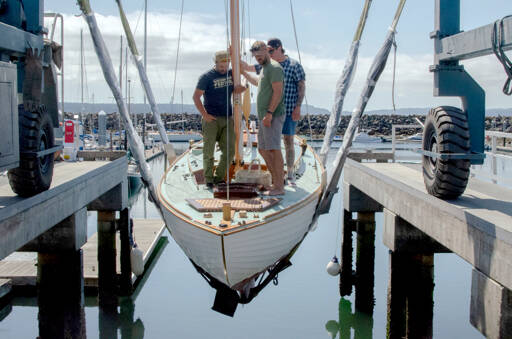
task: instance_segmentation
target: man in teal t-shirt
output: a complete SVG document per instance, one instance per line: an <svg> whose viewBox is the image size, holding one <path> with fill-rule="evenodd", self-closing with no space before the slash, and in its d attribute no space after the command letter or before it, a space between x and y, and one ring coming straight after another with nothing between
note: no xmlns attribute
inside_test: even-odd
<svg viewBox="0 0 512 339"><path fill-rule="evenodd" d="M280 195L284 194L284 163L281 148L281 135L285 117L283 92L284 82L284 73L282 67L275 61L271 59L265 43L261 41L257 41L251 46L251 51L258 63L263 67L258 78L254 77L243 70L242 73L251 84L258 86L257 107L259 121L258 142L258 150L264 159L269 170L272 176L272 185L266 193L268 195Z"/></svg>

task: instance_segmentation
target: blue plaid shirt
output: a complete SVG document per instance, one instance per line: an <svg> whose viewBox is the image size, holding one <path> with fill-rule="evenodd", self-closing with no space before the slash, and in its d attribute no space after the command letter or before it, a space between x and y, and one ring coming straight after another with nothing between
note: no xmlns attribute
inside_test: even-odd
<svg viewBox="0 0 512 339"><path fill-rule="evenodd" d="M298 97L298 82L305 80L305 73L303 68L301 64L297 61L289 57L287 57L284 61L279 64L283 67L285 83L284 86L284 101L286 113L289 117L291 115L296 105ZM256 63L255 67L258 75L262 67L262 66Z"/></svg>

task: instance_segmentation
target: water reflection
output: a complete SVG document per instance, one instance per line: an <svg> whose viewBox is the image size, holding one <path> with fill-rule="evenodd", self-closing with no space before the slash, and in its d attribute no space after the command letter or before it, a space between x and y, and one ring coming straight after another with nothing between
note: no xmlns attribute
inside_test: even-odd
<svg viewBox="0 0 512 339"><path fill-rule="evenodd" d="M351 330L354 329L354 334L353 338L370 339L372 338L373 326L373 318L372 314L368 314L357 310L352 311L352 303L344 297L341 297L339 303L339 314L338 321L334 320L329 320L325 325L326 330L330 335L332 339L338 338L341 339L348 339L352 338L351 334Z"/></svg>
<svg viewBox="0 0 512 339"><path fill-rule="evenodd" d="M103 307L99 306L99 338L104 339L111 339L118 338L118 330L120 330L120 339L140 339L144 338L145 328L142 320L138 318L134 321L135 307L134 300L130 297L124 297L119 299L119 312L117 308Z"/></svg>
<svg viewBox="0 0 512 339"><path fill-rule="evenodd" d="M374 213L357 213L357 220L352 220L352 213L345 211L344 215L340 283L340 293L342 297L339 306L339 321L328 321L325 327L334 339L339 332L340 338L350 338L350 330L354 328L354 338L371 338L373 326L374 296L375 229ZM393 252L389 250L389 276L387 302L387 323L386 334L387 338L433 338L433 322L434 262L434 253L427 253ZM355 230L357 234L356 249L356 270L352 272L352 263L353 243L352 234ZM353 313L351 302L343 297L351 296L353 286L355 291L354 301L355 305Z"/></svg>

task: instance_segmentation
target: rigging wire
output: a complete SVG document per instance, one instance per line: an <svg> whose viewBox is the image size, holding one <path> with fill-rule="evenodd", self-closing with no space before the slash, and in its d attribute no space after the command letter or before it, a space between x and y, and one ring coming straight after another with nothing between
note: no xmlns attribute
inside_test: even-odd
<svg viewBox="0 0 512 339"><path fill-rule="evenodd" d="M245 1L243 0L241 0L241 5L242 3L241 10L242 15L241 26L241 45L244 57L246 56L246 44L245 39L246 35L245 28Z"/></svg>
<svg viewBox="0 0 512 339"><path fill-rule="evenodd" d="M143 12L144 14L144 9L145 5L144 0L142 2L142 7L139 13L139 14L133 34L135 35L137 31L138 26L140 21L140 19L142 15Z"/></svg>
<svg viewBox="0 0 512 339"><path fill-rule="evenodd" d="M173 87L172 89L171 104L174 104L175 91L177 74L178 66L178 60L180 48L181 35L182 29L182 24L184 5L184 0L182 0L181 4L180 21L179 26L178 41L177 46L176 57L174 73Z"/></svg>
<svg viewBox="0 0 512 339"><path fill-rule="evenodd" d="M392 82L392 98L393 114L397 115L396 114L395 95L395 87L396 73L396 69L397 49L397 45L395 37L393 37L392 45L394 49L393 69Z"/></svg>
<svg viewBox="0 0 512 339"><path fill-rule="evenodd" d="M292 23L293 27L296 46L297 48L298 56L300 64L302 64L302 62L297 33L293 7L292 0L290 0L290 7ZM311 140L313 141L313 134L311 125L311 121L309 111L309 106L307 98L307 97L306 93L304 96L306 107L306 114L308 122Z"/></svg>
<svg viewBox="0 0 512 339"><path fill-rule="evenodd" d="M338 209L337 223L336 226L337 230L336 239L335 251L333 257L336 257L336 255L338 252L338 248L340 243L339 238L341 226L340 223L342 216L342 209ZM348 227L348 225L343 224L343 228Z"/></svg>
<svg viewBox="0 0 512 339"><path fill-rule="evenodd" d="M247 9L248 27L248 31L249 45L251 42L251 23L250 6L250 0L247 0Z"/></svg>
<svg viewBox="0 0 512 339"><path fill-rule="evenodd" d="M509 96L512 95L512 86L511 88L512 80L512 63L503 50L503 44L504 28L503 21L507 18L512 17L512 14L494 22L492 33L492 45L493 51L496 56L500 62L502 64L507 75L507 79L503 87L503 93Z"/></svg>

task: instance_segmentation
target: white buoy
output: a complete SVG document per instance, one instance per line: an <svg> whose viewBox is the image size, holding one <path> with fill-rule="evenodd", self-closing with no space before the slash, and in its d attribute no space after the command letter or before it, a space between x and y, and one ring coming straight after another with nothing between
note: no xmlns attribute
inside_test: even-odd
<svg viewBox="0 0 512 339"><path fill-rule="evenodd" d="M332 276L336 276L339 274L340 270L340 266L338 260L338 259L335 255L327 265L326 267L327 273L331 275Z"/></svg>
<svg viewBox="0 0 512 339"><path fill-rule="evenodd" d="M143 252L138 248L136 244L135 244L131 251L130 255L131 261L131 269L133 273L137 276L138 276L142 275L144 271Z"/></svg>

